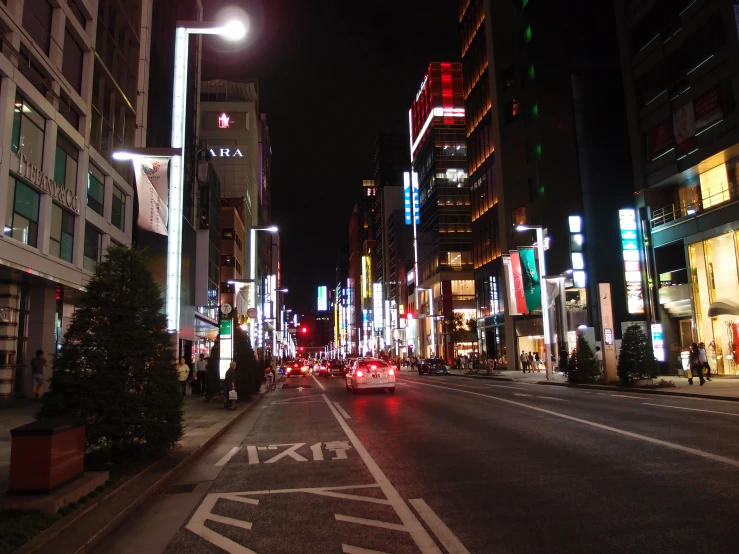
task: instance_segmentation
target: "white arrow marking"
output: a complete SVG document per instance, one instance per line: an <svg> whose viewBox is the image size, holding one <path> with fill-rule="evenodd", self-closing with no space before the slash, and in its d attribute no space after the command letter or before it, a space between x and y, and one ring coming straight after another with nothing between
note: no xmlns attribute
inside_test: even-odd
<svg viewBox="0 0 739 554"><path fill-rule="evenodd" d="M302 392L304 390L303 387L299 387L296 389L300 392Z"/></svg>

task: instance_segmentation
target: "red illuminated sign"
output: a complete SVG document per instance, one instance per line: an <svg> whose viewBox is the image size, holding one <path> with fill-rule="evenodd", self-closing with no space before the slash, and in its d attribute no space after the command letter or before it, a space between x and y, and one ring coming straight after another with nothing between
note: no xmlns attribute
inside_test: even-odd
<svg viewBox="0 0 739 554"><path fill-rule="evenodd" d="M224 113L219 116L218 120L219 128L229 128L231 123L230 117L226 114Z"/></svg>

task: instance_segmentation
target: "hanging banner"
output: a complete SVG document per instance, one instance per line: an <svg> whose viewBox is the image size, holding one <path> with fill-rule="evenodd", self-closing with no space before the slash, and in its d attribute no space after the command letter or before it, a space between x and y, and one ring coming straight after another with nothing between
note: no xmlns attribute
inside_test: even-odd
<svg viewBox="0 0 739 554"><path fill-rule="evenodd" d="M168 208L168 199L169 189L167 176L169 160L161 158L137 158L133 160L139 203L138 226L142 229L167 236Z"/></svg>
<svg viewBox="0 0 739 554"><path fill-rule="evenodd" d="M521 269L522 273L526 307L529 312L541 309L541 285L536 265L534 248L520 248L519 252Z"/></svg>
<svg viewBox="0 0 739 554"><path fill-rule="evenodd" d="M502 261L505 272L505 286L507 291L508 301L508 313L511 315L520 315L517 305L515 290L514 278L512 269L511 258L510 256L502 256Z"/></svg>
<svg viewBox="0 0 739 554"><path fill-rule="evenodd" d="M524 283L522 271L522 266L520 254L518 251L510 251L511 264L511 268L513 279L513 283L515 295L516 307L518 313L523 313L527 311L526 297L524 287Z"/></svg>
<svg viewBox="0 0 739 554"><path fill-rule="evenodd" d="M693 102L690 101L673 112L673 128L676 146L676 151L679 153L687 152L695 147L696 141L695 135L696 127Z"/></svg>

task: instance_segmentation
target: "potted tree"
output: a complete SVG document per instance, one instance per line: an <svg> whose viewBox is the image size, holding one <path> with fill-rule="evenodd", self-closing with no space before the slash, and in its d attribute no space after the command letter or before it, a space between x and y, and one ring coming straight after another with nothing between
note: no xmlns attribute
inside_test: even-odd
<svg viewBox="0 0 739 554"><path fill-rule="evenodd" d="M635 385L653 385L653 379L657 374L657 365L649 339L642 329L635 324L626 329L622 339L617 370L619 377L624 385L628 386Z"/></svg>

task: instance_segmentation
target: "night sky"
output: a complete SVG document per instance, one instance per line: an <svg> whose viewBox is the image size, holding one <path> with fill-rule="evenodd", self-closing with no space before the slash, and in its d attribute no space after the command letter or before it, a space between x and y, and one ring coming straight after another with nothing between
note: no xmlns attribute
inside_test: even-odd
<svg viewBox="0 0 739 554"><path fill-rule="evenodd" d="M205 19L214 19L224 7L239 5L250 17L249 41L235 49L208 37L203 57L203 79L224 78L236 81L258 78L260 89L260 111L267 114L273 149L272 168L273 222L281 227L282 286L290 288L285 304L304 312L315 305L316 288L319 284L334 285L337 251L341 244L348 242L348 223L353 205L358 201L362 179L372 179L372 149L375 136L381 132L407 132L408 110L430 61L460 61L456 0L205 0Z"/></svg>

